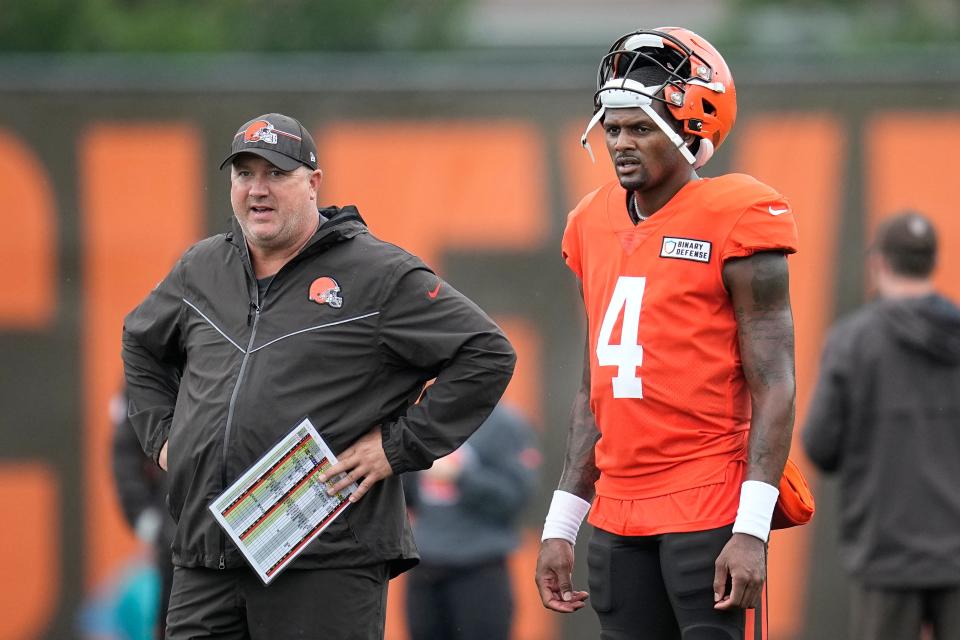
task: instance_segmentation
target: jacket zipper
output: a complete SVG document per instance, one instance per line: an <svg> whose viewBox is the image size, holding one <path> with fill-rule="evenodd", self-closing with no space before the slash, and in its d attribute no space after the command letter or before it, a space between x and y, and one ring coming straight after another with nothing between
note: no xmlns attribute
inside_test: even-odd
<svg viewBox="0 0 960 640"><path fill-rule="evenodd" d="M236 402L254 340L261 309L259 305L251 302L251 308L253 312L252 325L249 341L241 363L240 369L229 404L227 420L224 433L222 451L221 479L222 487L227 488L227 451L235 408ZM219 537L220 547L219 569L225 569L225 535L221 528Z"/></svg>

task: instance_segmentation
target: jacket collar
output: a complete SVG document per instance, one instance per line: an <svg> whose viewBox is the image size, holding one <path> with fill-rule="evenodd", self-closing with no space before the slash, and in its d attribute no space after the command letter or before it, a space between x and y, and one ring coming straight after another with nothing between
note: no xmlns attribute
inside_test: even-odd
<svg viewBox="0 0 960 640"><path fill-rule="evenodd" d="M293 260L324 250L332 245L352 238L367 231L366 225L355 205L347 205L343 207L331 206L319 209L318 214L322 215L328 220L319 227L304 248ZM231 224L232 230L226 234L226 239L244 256L245 260L249 262L248 248L243 235L242 230L235 216L231 216Z"/></svg>

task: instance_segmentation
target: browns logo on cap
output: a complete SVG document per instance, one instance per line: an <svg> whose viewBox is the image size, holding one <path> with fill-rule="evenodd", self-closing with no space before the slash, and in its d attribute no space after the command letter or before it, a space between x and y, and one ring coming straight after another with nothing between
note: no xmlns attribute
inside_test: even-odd
<svg viewBox="0 0 960 640"><path fill-rule="evenodd" d="M244 132L244 142L251 142L262 141L269 144L277 144L277 135L274 125L265 120L257 120L249 125Z"/></svg>
<svg viewBox="0 0 960 640"><path fill-rule="evenodd" d="M302 164L312 170L317 170L316 145L309 133L300 122L291 117L275 113L271 113L256 117L243 125L234 136L231 147L231 152L220 165L221 170L233 161L239 154L249 153L263 158L283 171L292 171Z"/></svg>

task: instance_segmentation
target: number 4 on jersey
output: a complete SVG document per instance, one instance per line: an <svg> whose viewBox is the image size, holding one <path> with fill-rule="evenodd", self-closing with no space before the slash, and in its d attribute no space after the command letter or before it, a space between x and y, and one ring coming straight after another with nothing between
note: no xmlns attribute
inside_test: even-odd
<svg viewBox="0 0 960 640"><path fill-rule="evenodd" d="M617 374L612 380L613 397L618 398L642 398L642 382L636 371L642 365L643 349L638 343L638 331L642 299L645 288L646 278L621 276L618 280L610 301L604 315L596 348L596 353L600 367L617 366ZM614 327L622 312L623 318L619 345L610 343Z"/></svg>

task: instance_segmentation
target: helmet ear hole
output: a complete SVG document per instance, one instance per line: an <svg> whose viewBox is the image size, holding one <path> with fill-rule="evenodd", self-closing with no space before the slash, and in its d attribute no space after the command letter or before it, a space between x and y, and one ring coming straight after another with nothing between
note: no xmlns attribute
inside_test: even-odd
<svg viewBox="0 0 960 640"><path fill-rule="evenodd" d="M705 114L712 115L716 115L717 111L714 105L710 101L706 99L701 100L702 105L702 109Z"/></svg>

